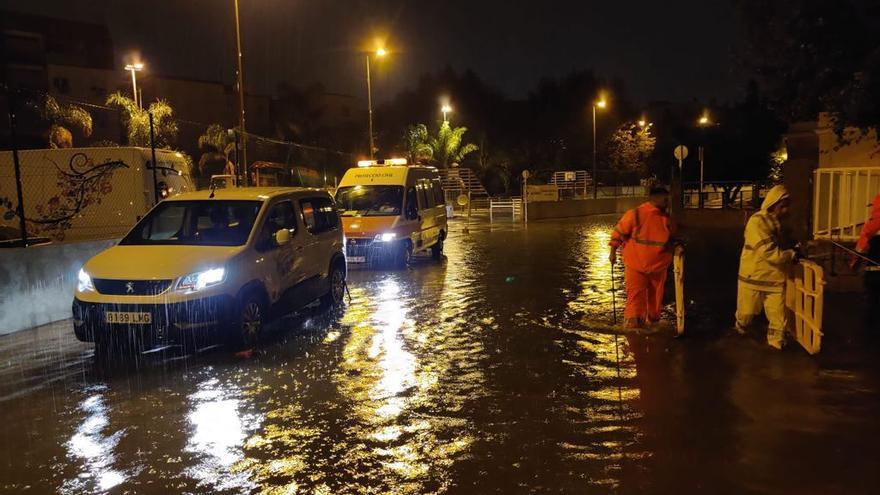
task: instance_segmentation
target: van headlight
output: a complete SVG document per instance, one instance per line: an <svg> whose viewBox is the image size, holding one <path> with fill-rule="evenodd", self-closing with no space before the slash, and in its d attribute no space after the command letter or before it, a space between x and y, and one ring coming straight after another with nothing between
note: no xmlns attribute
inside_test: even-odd
<svg viewBox="0 0 880 495"><path fill-rule="evenodd" d="M214 268L189 274L181 278L177 285L177 291L188 292L195 292L222 283L225 279L225 268Z"/></svg>
<svg viewBox="0 0 880 495"><path fill-rule="evenodd" d="M78 292L91 292L95 290L94 285L92 279L88 273L81 268L78 273L77 288Z"/></svg>
<svg viewBox="0 0 880 495"><path fill-rule="evenodd" d="M387 232L385 233L377 234L374 239L375 241L386 242L391 242L395 240L396 238L396 233L391 232Z"/></svg>

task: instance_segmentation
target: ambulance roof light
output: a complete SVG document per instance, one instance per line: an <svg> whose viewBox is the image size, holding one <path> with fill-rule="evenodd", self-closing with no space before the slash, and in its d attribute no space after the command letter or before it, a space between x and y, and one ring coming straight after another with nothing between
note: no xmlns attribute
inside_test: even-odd
<svg viewBox="0 0 880 495"><path fill-rule="evenodd" d="M390 159L368 160L362 160L358 161L358 167L362 167L398 165L407 165L407 160L404 158L388 158Z"/></svg>

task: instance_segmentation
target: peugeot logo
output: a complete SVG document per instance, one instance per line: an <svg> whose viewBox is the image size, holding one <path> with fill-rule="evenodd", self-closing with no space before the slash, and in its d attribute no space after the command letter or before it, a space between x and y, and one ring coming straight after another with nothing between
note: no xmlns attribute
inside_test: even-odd
<svg viewBox="0 0 880 495"><path fill-rule="evenodd" d="M125 286L126 292L128 294L132 294L135 292L134 287L134 283L132 282L127 282Z"/></svg>

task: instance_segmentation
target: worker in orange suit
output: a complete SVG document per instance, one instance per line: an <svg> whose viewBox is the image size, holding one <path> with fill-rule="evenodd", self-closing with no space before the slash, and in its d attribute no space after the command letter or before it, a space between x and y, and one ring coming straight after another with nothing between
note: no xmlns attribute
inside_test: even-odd
<svg viewBox="0 0 880 495"><path fill-rule="evenodd" d="M673 249L672 240L676 230L674 223L667 212L669 205L669 191L662 187L651 187L649 195L649 200L634 209L627 211L613 229L610 244L611 249L609 259L612 264L617 261L617 249L623 246L623 260L625 267L625 282L627 298L624 315L626 328L639 328L659 322L661 315L664 287L668 269L673 259Z"/></svg>
<svg viewBox="0 0 880 495"><path fill-rule="evenodd" d="M858 241L855 248L857 252L876 263L880 263L880 194L877 194L872 200L870 216L862 227ZM880 307L880 271L873 270L864 272L864 283L866 294L868 298L868 323L870 327L878 328L877 322L880 318L877 307ZM854 267L861 263L862 258L856 258L853 263Z"/></svg>
<svg viewBox="0 0 880 495"><path fill-rule="evenodd" d="M864 224L861 230L859 239L856 245L856 251L865 255L869 254L872 240L876 236L880 233L880 194L877 194L872 200L870 218Z"/></svg>

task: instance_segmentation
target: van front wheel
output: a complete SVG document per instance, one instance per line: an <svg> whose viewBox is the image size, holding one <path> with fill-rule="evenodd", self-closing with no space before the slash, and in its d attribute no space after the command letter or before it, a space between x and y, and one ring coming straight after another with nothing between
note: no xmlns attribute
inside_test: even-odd
<svg viewBox="0 0 880 495"><path fill-rule="evenodd" d="M267 307L263 299L257 291L252 291L243 295L239 302L236 340L239 345L246 349L252 348L257 345L262 334L266 320Z"/></svg>
<svg viewBox="0 0 880 495"><path fill-rule="evenodd" d="M412 258L413 250L412 244L408 241L403 241L397 248L395 252L395 256L394 263L397 268L405 268L409 266Z"/></svg>

